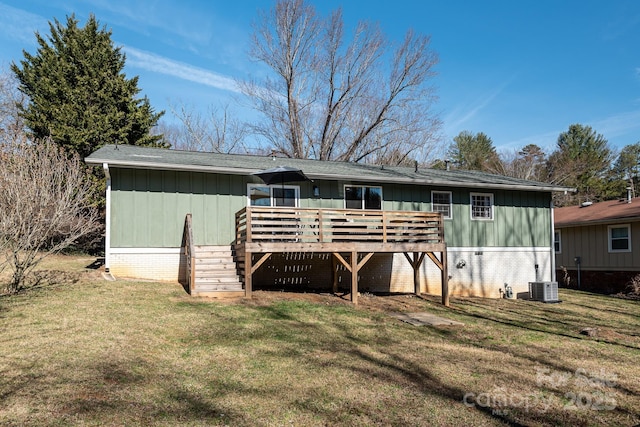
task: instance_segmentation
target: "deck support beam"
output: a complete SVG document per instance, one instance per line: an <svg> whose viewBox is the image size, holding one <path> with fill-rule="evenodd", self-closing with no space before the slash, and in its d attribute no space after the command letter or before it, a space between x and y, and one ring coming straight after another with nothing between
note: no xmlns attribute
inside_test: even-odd
<svg viewBox="0 0 640 427"><path fill-rule="evenodd" d="M349 261L348 263L341 254L337 252L333 252L332 270L333 272L333 292L337 294L338 288L337 284L338 280L337 268L338 262L344 266L351 274L351 301L355 304L357 304L358 282L358 274L360 270L371 258L376 252L368 252L358 263L358 252L352 250Z"/></svg>
<svg viewBox="0 0 640 427"><path fill-rule="evenodd" d="M413 268L414 291L416 295L420 295L420 284L419 269L424 259L425 255L441 270L441 288L442 304L447 307L449 307L448 276L447 263L446 248L440 252L440 259L436 256L434 252L421 252L423 253L413 252L413 259L407 252L403 252L405 257Z"/></svg>
<svg viewBox="0 0 640 427"><path fill-rule="evenodd" d="M268 259L272 254L273 253L269 252L264 254L263 255L252 267L250 273L253 274L264 262L268 260Z"/></svg>
<svg viewBox="0 0 640 427"><path fill-rule="evenodd" d="M416 295L420 295L420 283L419 270L421 266L425 256L426 252L413 252L413 258L411 258L407 252L402 252L410 264L413 270L414 292Z"/></svg>
<svg viewBox="0 0 640 427"><path fill-rule="evenodd" d="M449 308L448 274L447 265L446 246L443 251L439 251L440 257L436 256L435 252L429 251L415 251L410 254L407 252L402 252L413 269L414 292L417 296L421 293L420 286L420 268L426 256L441 270L441 288L442 304ZM358 259L359 251L353 250L347 253L350 253L348 261L340 252L332 252L333 293L338 293L338 265L343 265L347 271L351 272L351 302L357 305L358 283L358 274L360 270L373 256L377 252L367 252L359 262ZM275 251L269 252L254 252L244 249L245 276L245 293L247 298L251 298L252 294L252 277L254 272L268 260ZM254 253L261 254L260 258L254 263L252 257Z"/></svg>

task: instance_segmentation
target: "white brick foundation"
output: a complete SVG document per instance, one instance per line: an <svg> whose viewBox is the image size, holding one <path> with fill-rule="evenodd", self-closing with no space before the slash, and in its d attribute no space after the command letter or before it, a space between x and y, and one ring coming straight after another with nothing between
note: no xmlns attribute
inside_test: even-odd
<svg viewBox="0 0 640 427"><path fill-rule="evenodd" d="M178 281L181 270L180 266L181 260L181 248L110 248L109 271L113 276L118 277L135 278L162 281Z"/></svg>
<svg viewBox="0 0 640 427"><path fill-rule="evenodd" d="M551 252L549 248L492 248L448 248L449 291L451 295L497 298L501 296L500 289L504 290L505 283L512 287L514 296L528 294L528 283L534 281L552 281ZM110 248L110 272L116 277L127 277L161 281L178 281L184 269L180 248ZM378 254L367 263L361 272L359 285L360 291L386 292L413 292L413 271L402 252L392 255ZM281 261L285 266L277 268L265 265L254 280L259 287L261 278L268 279L267 284L283 282L305 284L324 287L331 285L330 256L321 256L320 269L300 268L304 260L293 259ZM425 257L420 271L421 292L436 295L441 293L441 272L429 258ZM348 271L340 271L341 283L350 280Z"/></svg>
<svg viewBox="0 0 640 427"><path fill-rule="evenodd" d="M449 291L451 295L470 296L476 296L496 298L501 296L500 290L507 284L511 286L513 291L513 297L528 295L528 283L534 281L552 281L551 249L546 247L538 248L526 248L490 247L488 248L448 248ZM440 294L440 272L429 259L425 259L421 274L426 279L426 283L422 283L424 292L432 294Z"/></svg>

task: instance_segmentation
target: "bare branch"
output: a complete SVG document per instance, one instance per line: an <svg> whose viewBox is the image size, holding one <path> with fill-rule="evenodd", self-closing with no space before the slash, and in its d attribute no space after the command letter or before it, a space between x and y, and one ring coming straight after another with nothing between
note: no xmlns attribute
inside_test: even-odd
<svg viewBox="0 0 640 427"><path fill-rule="evenodd" d="M177 149L206 152L229 153L246 152L245 141L250 130L248 125L237 119L227 104L219 108L214 107L210 108L206 117L186 105L182 104L178 107L171 107L171 113L180 120L182 126L165 127L162 131L169 134L171 145Z"/></svg>
<svg viewBox="0 0 640 427"><path fill-rule="evenodd" d="M8 71L0 71L0 143L4 143L13 140L19 134L23 132L24 128L24 123L22 118L19 113L21 106L25 107L27 99L26 96L18 90L18 82L14 75Z"/></svg>

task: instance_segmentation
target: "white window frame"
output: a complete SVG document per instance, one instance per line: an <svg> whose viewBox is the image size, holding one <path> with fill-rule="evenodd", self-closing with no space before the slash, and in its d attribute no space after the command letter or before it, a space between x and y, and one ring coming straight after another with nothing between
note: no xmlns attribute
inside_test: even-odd
<svg viewBox="0 0 640 427"><path fill-rule="evenodd" d="M555 231L554 229L554 243L553 241L554 249L555 253L558 254L562 253L562 241L561 230L556 229ZM556 251L555 249L556 245L556 241L558 249ZM556 239L557 236L557 240Z"/></svg>
<svg viewBox="0 0 640 427"><path fill-rule="evenodd" d="M295 208L299 207L300 195L300 187L295 185L284 185L276 184L272 185L262 184L249 183L247 186L247 206L259 206L257 205L251 205L251 188L269 188L270 196L270 207L275 208L292 208L289 206L276 206L275 204L274 189L294 189L295 193Z"/></svg>
<svg viewBox="0 0 640 427"><path fill-rule="evenodd" d="M494 197L493 193L483 193L471 192L470 195L470 214L471 220L478 221L492 221L494 218ZM488 197L490 203L489 207L490 217L478 217L474 216L474 203L473 205L474 196L479 197Z"/></svg>
<svg viewBox="0 0 640 427"><path fill-rule="evenodd" d="M348 187L359 187L363 189L368 188L376 188L380 189L381 200L380 201L380 211L384 210L383 209L384 203L383 194L383 190L382 186L368 185L361 185L345 184L343 187L343 205L345 209L354 209L352 208L347 208L346 189ZM376 211L379 209L369 209L365 208L365 204L364 191L362 191L363 196L361 200L361 206L358 210L365 210Z"/></svg>
<svg viewBox="0 0 640 427"><path fill-rule="evenodd" d="M614 225L608 225L608 253L627 253L632 251L631 244L631 228L630 224L618 224ZM622 228L627 228L627 238L626 238L628 246L627 249L613 249L612 240L613 242L612 233L612 229L619 229ZM621 240L619 237L615 240Z"/></svg>
<svg viewBox="0 0 640 427"><path fill-rule="evenodd" d="M450 191L442 191L432 190L431 193L431 199L432 211L435 212L441 212L443 211L438 211L435 209L436 205L441 206L447 206L445 205L440 203L436 204L434 201L434 194L447 194L449 199L448 208L449 215L445 215L441 216L445 219L452 219L452 192Z"/></svg>

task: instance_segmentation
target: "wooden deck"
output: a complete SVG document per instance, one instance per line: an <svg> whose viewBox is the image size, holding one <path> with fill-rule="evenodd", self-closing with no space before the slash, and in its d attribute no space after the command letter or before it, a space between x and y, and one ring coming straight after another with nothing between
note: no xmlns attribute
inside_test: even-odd
<svg viewBox="0 0 640 427"><path fill-rule="evenodd" d="M244 277L246 297L251 297L253 273L274 253L309 252L321 252L332 253L336 260L351 272L351 301L357 303L357 282L358 272L375 253L403 253L414 270L414 291L419 294L419 269L426 255L442 271L442 303L448 306L448 280L444 224L440 213L412 211L375 211L335 209L248 207L236 213L236 234L235 249L241 264L240 270ZM263 254L254 263L252 259L253 254ZM337 285L334 279L334 292Z"/></svg>

